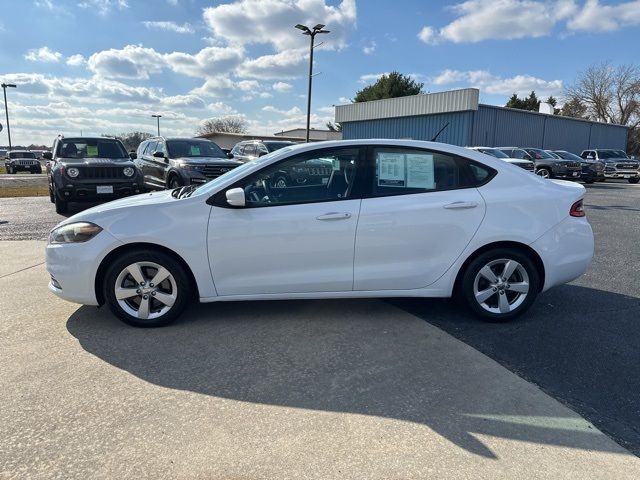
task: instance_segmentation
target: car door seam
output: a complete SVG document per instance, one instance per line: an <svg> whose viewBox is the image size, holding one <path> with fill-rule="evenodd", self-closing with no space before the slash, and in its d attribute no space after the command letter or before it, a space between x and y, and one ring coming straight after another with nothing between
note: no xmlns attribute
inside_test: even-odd
<svg viewBox="0 0 640 480"><path fill-rule="evenodd" d="M360 198L357 215L355 228L354 233L353 245L352 266L352 286L351 291L355 291L355 270L356 248L357 238L359 221L360 219L361 208L363 199Z"/></svg>

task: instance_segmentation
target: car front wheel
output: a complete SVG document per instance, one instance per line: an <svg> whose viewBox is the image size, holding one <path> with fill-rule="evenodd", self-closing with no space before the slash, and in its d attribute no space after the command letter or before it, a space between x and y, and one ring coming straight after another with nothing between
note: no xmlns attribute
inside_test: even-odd
<svg viewBox="0 0 640 480"><path fill-rule="evenodd" d="M106 272L104 284L104 297L111 311L126 323L138 327L159 327L171 323L182 313L188 304L190 288L189 278L183 266L171 256L162 252L150 250L141 250L125 254L112 263Z"/></svg>
<svg viewBox="0 0 640 480"><path fill-rule="evenodd" d="M549 169L545 168L541 168L535 171L537 175L548 179L552 177L551 172Z"/></svg>
<svg viewBox="0 0 640 480"><path fill-rule="evenodd" d="M475 258L468 266L463 275L459 293L470 310L483 320L495 322L505 322L513 319L525 312L533 303L538 293L540 279L536 268L532 260L527 255L516 249L506 248L501 248L488 251Z"/></svg>
<svg viewBox="0 0 640 480"><path fill-rule="evenodd" d="M54 199L55 209L56 213L60 214L64 214L68 212L68 202L64 200L63 200L54 192Z"/></svg>

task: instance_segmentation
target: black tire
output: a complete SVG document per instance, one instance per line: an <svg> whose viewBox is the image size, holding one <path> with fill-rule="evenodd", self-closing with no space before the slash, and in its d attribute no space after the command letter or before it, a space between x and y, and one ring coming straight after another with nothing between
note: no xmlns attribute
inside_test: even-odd
<svg viewBox="0 0 640 480"><path fill-rule="evenodd" d="M14 174L15 172L14 168L10 166L9 166L7 170L7 173L10 174Z"/></svg>
<svg viewBox="0 0 640 480"><path fill-rule="evenodd" d="M628 179L628 181L630 184L638 184L640 182L640 178L632 178Z"/></svg>
<svg viewBox="0 0 640 480"><path fill-rule="evenodd" d="M551 170L545 167L543 167L536 170L536 175L541 176L541 177L551 179L552 177L553 179Z"/></svg>
<svg viewBox="0 0 640 480"><path fill-rule="evenodd" d="M588 179L583 182L586 184L593 184L594 182L594 180L592 179Z"/></svg>
<svg viewBox="0 0 640 480"><path fill-rule="evenodd" d="M107 304L112 313L129 325L148 328L165 326L176 320L187 307L193 290L187 273L181 263L172 256L162 252L150 249L143 249L125 253L113 261L104 275L103 294ZM120 304L115 296L115 289L118 276L129 266L135 263L146 263L144 262L156 264L165 268L174 279L176 288L176 297L174 302L164 314L156 318L148 319L142 319L127 312ZM144 267L149 277L153 276L154 272L153 267ZM151 304L150 311L153 312L153 298L149 296ZM162 308L162 304L157 304L156 308ZM133 300L141 300L139 296Z"/></svg>
<svg viewBox="0 0 640 480"><path fill-rule="evenodd" d="M64 200L60 199L60 198L54 191L54 199L55 209L56 213L61 214L66 214L68 211L68 202Z"/></svg>
<svg viewBox="0 0 640 480"><path fill-rule="evenodd" d="M518 249L508 248L497 248L478 255L468 264L463 274L459 287L458 296L471 311L483 321L492 322L507 322L514 319L524 313L533 303L539 291L540 279L536 266L530 257ZM477 276L481 276L479 281L489 282L478 272L489 264L503 260L514 260L523 268L528 280L529 287L525 297L519 297L517 292L502 290L505 286L510 288L510 283L521 282L525 279L518 268L502 285L498 290L486 285L479 287L480 292L491 288L492 294L487 299L485 304L487 308L483 307L476 299L474 288ZM499 308L497 302L502 295L511 303L521 302L506 313L492 312L487 309L496 301L495 309ZM494 268L500 270L500 262Z"/></svg>
<svg viewBox="0 0 640 480"><path fill-rule="evenodd" d="M51 203L55 203L55 199L54 194L50 186L49 188L49 198Z"/></svg>
<svg viewBox="0 0 640 480"><path fill-rule="evenodd" d="M173 175L169 178L168 187L169 189L173 189L182 187L183 186L180 180L177 175Z"/></svg>

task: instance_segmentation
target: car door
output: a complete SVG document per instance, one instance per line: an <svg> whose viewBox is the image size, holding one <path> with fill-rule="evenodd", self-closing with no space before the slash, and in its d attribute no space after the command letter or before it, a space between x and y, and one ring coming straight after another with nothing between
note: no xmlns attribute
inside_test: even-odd
<svg viewBox="0 0 640 480"><path fill-rule="evenodd" d="M168 165L167 157L168 157L167 149L164 141L160 140L156 144L154 153L150 157L151 161L150 165L150 174L152 182L161 188L165 188L166 172ZM161 157L155 157L158 153L162 155Z"/></svg>
<svg viewBox="0 0 640 480"><path fill-rule="evenodd" d="M155 184L152 180L151 170L152 164L152 157L157 141L153 140L150 140L142 154L140 158L139 167L143 175L145 186L157 188Z"/></svg>
<svg viewBox="0 0 640 480"><path fill-rule="evenodd" d="M363 291L416 289L426 287L438 280L456 260L474 236L482 221L485 211L485 202L475 186L493 177L494 170L461 157L435 151L412 148L379 146L371 148L367 157L372 168L369 193L362 201L356 237L354 267L354 290Z"/></svg>
<svg viewBox="0 0 640 480"><path fill-rule="evenodd" d="M353 249L361 199L356 183L358 176L356 170L361 158L359 147L343 147L298 154L264 168L228 188L244 187L246 204L244 208L230 208L226 201L225 190L215 195L209 221L208 236L209 261L218 296L351 291L353 286ZM281 187L274 186L276 176L281 172L297 172L310 169L309 163L317 164L321 159L323 168L314 167L313 174L319 177L319 182L312 185L288 185Z"/></svg>

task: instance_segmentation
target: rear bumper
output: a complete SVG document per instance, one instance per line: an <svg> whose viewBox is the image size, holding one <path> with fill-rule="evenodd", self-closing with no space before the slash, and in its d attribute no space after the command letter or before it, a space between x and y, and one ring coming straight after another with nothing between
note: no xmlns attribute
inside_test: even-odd
<svg viewBox="0 0 640 480"><path fill-rule="evenodd" d="M592 229L586 218L567 217L561 222L532 243L531 247L541 256L545 269L545 280L543 291L555 286L569 282L581 276L588 268L592 260L594 252L594 238Z"/></svg>

